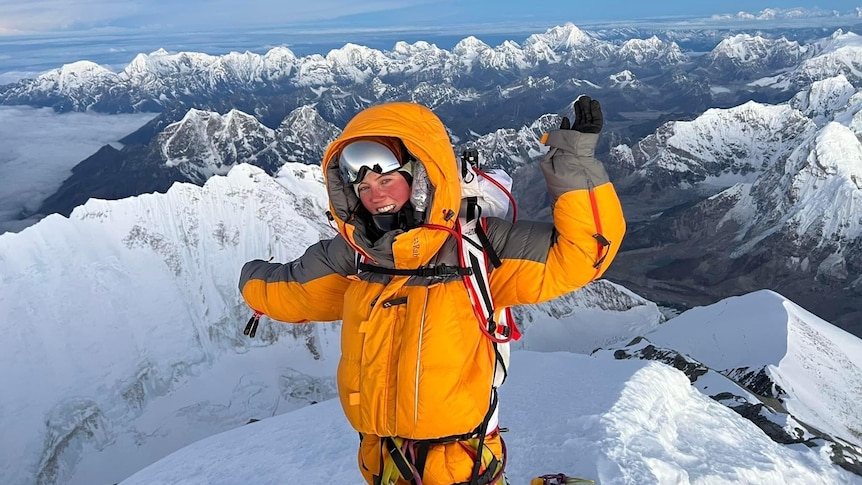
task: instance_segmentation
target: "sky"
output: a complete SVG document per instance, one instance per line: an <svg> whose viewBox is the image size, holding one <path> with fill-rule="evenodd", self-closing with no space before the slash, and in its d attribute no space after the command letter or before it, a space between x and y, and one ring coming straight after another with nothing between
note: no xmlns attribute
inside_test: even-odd
<svg viewBox="0 0 862 485"><path fill-rule="evenodd" d="M166 194L148 194L117 201L90 200L67 217L52 215L18 233L0 234L0 384L4 390L0 408L0 484L29 485L42 469L39 483L73 485L118 482L186 445L205 440L127 483L294 483L298 470L310 477L306 483L327 483L317 477L334 475L336 483L359 484L354 455L357 436L347 428L335 398L334 374L340 350L338 324L282 325L264 318L254 340L240 334L250 314L235 286L242 262L259 257L289 262L311 244L334 233L323 216L327 206L320 167L287 162L275 179L251 165L238 165L226 176L213 176L203 187L176 183ZM724 390L753 399L714 371L701 377L693 388L684 374L662 364L615 358L614 351L641 334L660 347L677 349L713 368L764 368L789 393L783 404L807 424L861 446L858 417L862 412L862 341L818 318L775 293L762 291L691 310L664 323L657 306L610 282L601 282L550 303L515 309L525 337L514 346L510 380L502 388L501 419L510 432L512 483L525 483L530 474L563 472L599 478L603 484L652 483L862 484L862 478L830 465L827 447L785 446L771 441L751 423L709 397ZM799 426L783 414L763 413L781 426ZM250 418L285 417L245 427ZM598 346L610 350L588 356ZM206 439L232 429L225 437Z"/></svg>
<svg viewBox="0 0 862 485"><path fill-rule="evenodd" d="M693 2L686 0L667 0L655 2L633 2L626 0L607 0L587 3L571 1L539 0L516 2L489 0L466 2L459 0L425 0L406 2L395 0L377 0L358 2L351 0L319 0L312 2L261 0L238 2L231 0L192 0L181 2L166 0L0 0L0 36L47 34L76 31L80 32L155 31L176 32L274 28L317 30L410 29L420 27L444 28L448 26L467 25L474 30L481 25L555 25L560 23L664 17L708 16L715 14L734 14L740 11L756 13L766 8L785 8L804 7L847 12L852 11L860 4L848 0L816 1L784 0L758 1Z"/></svg>

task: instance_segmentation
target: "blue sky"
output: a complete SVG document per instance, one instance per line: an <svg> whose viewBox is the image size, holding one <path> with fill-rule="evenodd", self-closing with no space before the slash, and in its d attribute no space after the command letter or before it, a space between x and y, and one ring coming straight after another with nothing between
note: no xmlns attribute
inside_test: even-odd
<svg viewBox="0 0 862 485"><path fill-rule="evenodd" d="M712 14L734 14L740 11L756 13L766 8L786 8L801 7L850 12L861 3L850 1L806 1L795 0L702 2L689 0L671 0L647 2L634 2L630 0L601 0L590 2L571 0L422 0L410 1L388 0L315 0L307 1L251 0L0 0L0 36L13 36L81 31L116 33L124 31L145 31L178 32L270 28L329 30L405 29L416 28L452 28L470 26L488 29L517 23L528 27L532 25L557 25L567 22L580 23L603 20L624 20L674 16L708 16Z"/></svg>

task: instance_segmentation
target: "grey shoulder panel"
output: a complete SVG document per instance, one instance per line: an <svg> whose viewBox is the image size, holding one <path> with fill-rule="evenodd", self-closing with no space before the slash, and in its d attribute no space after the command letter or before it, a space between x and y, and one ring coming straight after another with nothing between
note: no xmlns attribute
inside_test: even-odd
<svg viewBox="0 0 862 485"><path fill-rule="evenodd" d="M356 262L355 258L356 252L341 235L339 235L331 239L321 241L309 247L304 255L298 259L308 270L311 275L316 273L315 278L319 277L326 274L335 273L344 276L350 275L356 273Z"/></svg>
<svg viewBox="0 0 862 485"><path fill-rule="evenodd" d="M498 218L487 218L487 231L489 239L501 259L515 259L545 263L550 249L557 239L557 233L552 223L531 221L518 221L514 223Z"/></svg>
<svg viewBox="0 0 862 485"><path fill-rule="evenodd" d="M271 263L260 260L250 261L243 266L240 277L240 290L249 280L256 279L264 280L268 283L279 282L294 282L302 284L332 274L338 274L344 276L356 273L355 251L340 235L330 239L321 241L309 247L302 256L291 262L285 264Z"/></svg>

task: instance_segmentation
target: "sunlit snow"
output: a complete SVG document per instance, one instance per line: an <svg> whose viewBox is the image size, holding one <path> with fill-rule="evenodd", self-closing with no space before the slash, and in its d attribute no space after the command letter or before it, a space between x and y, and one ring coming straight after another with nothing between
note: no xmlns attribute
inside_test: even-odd
<svg viewBox="0 0 862 485"><path fill-rule="evenodd" d="M338 323L286 326L265 319L254 341L240 333L249 315L236 290L237 273L243 261L259 257L288 262L316 240L334 235L323 216L326 201L319 167L288 163L275 180L250 165L238 165L226 177L215 176L202 187L178 183L165 194L152 194L111 202L92 200L75 210L69 219L53 215L17 234L0 235L0 312L4 339L0 340L0 381L7 383L0 409L2 483L114 483L139 472L126 483L325 483L360 483L355 464L356 435L346 424L336 403L333 374L338 357ZM747 420L692 387L684 374L662 363L613 359L612 353L584 354L596 346L614 347L667 326L655 305L605 282L548 304L518 310L527 336L514 353L510 379L502 389L502 421L511 450L510 475L514 484L541 473L561 472L598 478L604 483L862 483L860 478L830 463L828 448L778 445ZM812 411L809 424L836 431L852 430L853 398L840 393L842 373L822 374L818 383L790 366L779 366L781 382L794 384L787 402L801 411ZM792 319L773 305L736 300L725 305L770 322L756 337L773 349L793 330L828 326L797 310ZM856 339L838 345L826 330L822 339L798 341L793 355L805 355L807 368L827 368L830 362L858 363L846 354L860 347ZM714 322L725 306L701 309L695 322ZM739 328L712 326L703 332L725 333L729 345ZM826 387L837 407L815 399ZM825 344L844 353L822 353ZM161 462L142 468L180 448ZM705 363L712 354L695 356ZM245 422L276 416L247 426Z"/></svg>

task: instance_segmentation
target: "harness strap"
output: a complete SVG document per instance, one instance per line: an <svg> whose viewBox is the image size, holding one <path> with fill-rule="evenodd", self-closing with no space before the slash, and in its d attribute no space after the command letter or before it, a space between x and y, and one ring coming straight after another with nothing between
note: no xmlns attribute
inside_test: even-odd
<svg viewBox="0 0 862 485"><path fill-rule="evenodd" d="M562 473L555 474L548 474L537 477L530 481L530 485L559 485L582 484L588 484L592 485L596 483L594 480L575 477L570 477Z"/></svg>
<svg viewBox="0 0 862 485"><path fill-rule="evenodd" d="M491 470L497 471L498 460L484 445L488 425L497 408L498 400L498 395L496 387L492 387L491 392L491 399L488 410L480 426L480 432L477 439L478 443L475 445L476 453L474 464L469 485L484 485L479 481L481 468L486 449L491 458L486 468L486 473ZM502 475L502 466L499 471Z"/></svg>
<svg viewBox="0 0 862 485"><path fill-rule="evenodd" d="M483 247L486 251L488 258L492 265L496 268L502 266L502 261L494 249L482 224L476 224L476 234Z"/></svg>
<svg viewBox="0 0 862 485"><path fill-rule="evenodd" d="M454 485L485 485L497 483L502 478L506 460L506 453L505 443L501 438L503 461L499 460L489 449L476 443L477 440L471 440L469 443L476 450L482 450L481 453L476 452L477 460L485 463L485 470L479 474L474 476L471 482L461 482ZM469 449L465 448L472 453L473 448Z"/></svg>
<svg viewBox="0 0 862 485"><path fill-rule="evenodd" d="M427 441L421 441L416 443L415 442L414 452L415 450L414 466L419 476L424 476L424 470L428 454L431 444Z"/></svg>
<svg viewBox="0 0 862 485"><path fill-rule="evenodd" d="M485 444L488 425L497 408L498 398L496 388L492 388L491 400L488 411L474 433L427 440L413 440L397 437L384 437L380 439L381 474L374 476L374 485L394 485L400 478L414 485L422 485L422 478L430 446L458 442L474 459L470 482L464 482L454 485L486 485L494 483L502 476L506 461L506 452L505 445L501 436L502 452L502 459L498 458Z"/></svg>
<svg viewBox="0 0 862 485"><path fill-rule="evenodd" d="M364 271L397 276L413 276L430 277L464 276L473 274L473 268L445 265L413 269L403 269L387 268L369 264L364 262L359 262L357 266L360 271Z"/></svg>
<svg viewBox="0 0 862 485"><path fill-rule="evenodd" d="M382 484L387 485L394 484L399 477L416 485L421 485L421 479L414 473L414 469L403 450L404 440L401 438L386 437L381 439L381 447L391 459L386 461L382 475Z"/></svg>

